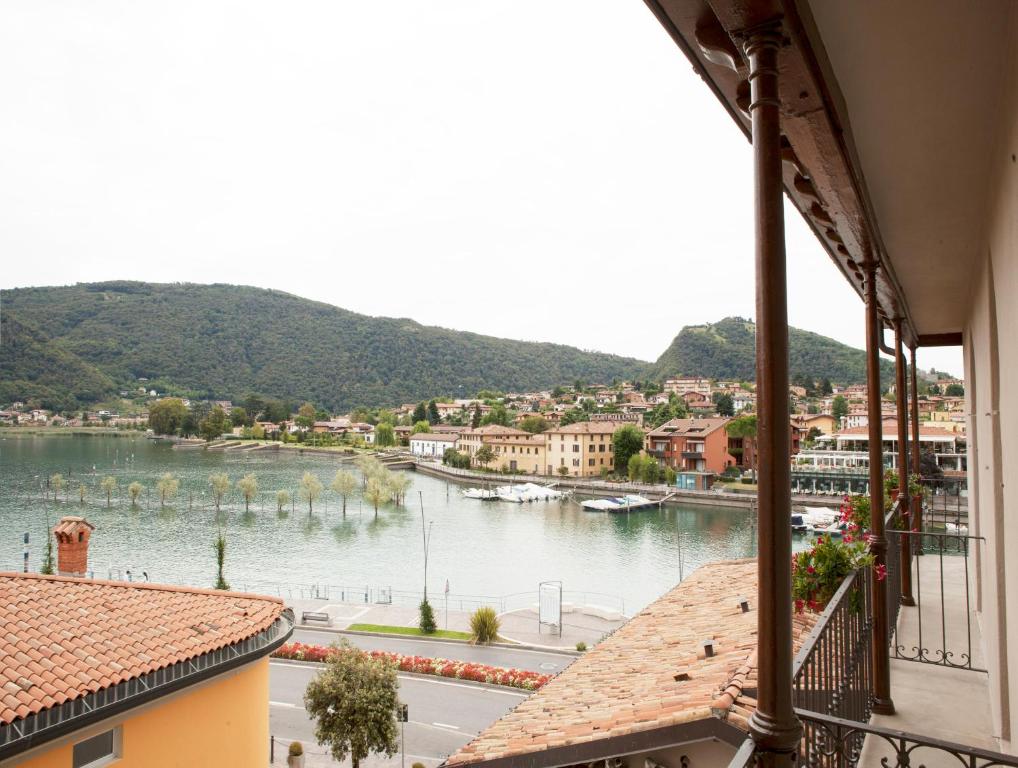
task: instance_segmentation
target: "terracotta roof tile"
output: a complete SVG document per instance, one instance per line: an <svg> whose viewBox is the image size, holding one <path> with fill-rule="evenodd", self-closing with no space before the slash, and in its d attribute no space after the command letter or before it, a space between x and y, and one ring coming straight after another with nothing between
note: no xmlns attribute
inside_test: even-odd
<svg viewBox="0 0 1018 768"><path fill-rule="evenodd" d="M168 666L241 641L268 628L282 614L283 603L275 598L235 593L157 585L41 576L33 574L0 573L0 626L17 629L0 635L0 725L151 671Z"/></svg>
<svg viewBox="0 0 1018 768"><path fill-rule="evenodd" d="M667 594L661 597L509 713L447 759L446 765L461 765L537 752L552 747L610 738L715 717L725 719L744 730L756 703L756 611L753 599L745 614L738 605L741 597L756 594L757 570L756 560L735 560L705 565ZM797 647L807 636L816 619L808 614L793 618ZM711 638L715 655L707 657L702 643Z"/></svg>

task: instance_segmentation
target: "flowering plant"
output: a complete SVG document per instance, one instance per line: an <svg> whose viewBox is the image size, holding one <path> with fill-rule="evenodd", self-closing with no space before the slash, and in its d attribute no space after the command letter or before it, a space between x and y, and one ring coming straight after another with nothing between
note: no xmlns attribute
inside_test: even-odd
<svg viewBox="0 0 1018 768"><path fill-rule="evenodd" d="M357 649L307 644L296 642L284 644L271 655L278 658L317 662L324 662L333 653L366 653L372 657L386 659L395 665L400 671L418 674L431 675L499 685L533 691L539 689L549 681L552 676L525 670L497 667L475 663L378 651L361 651Z"/></svg>
<svg viewBox="0 0 1018 768"><path fill-rule="evenodd" d="M845 495L840 507L841 521L847 524L847 534L854 538L861 538L868 530L871 523L871 507L870 498L865 495L857 495L853 496Z"/></svg>
<svg viewBox="0 0 1018 768"><path fill-rule="evenodd" d="M855 570L874 565L874 556L868 551L866 543L848 533L839 541L828 535L818 537L812 548L794 554L792 562L792 586L795 611L801 613L805 610L820 612L835 594L844 579ZM878 572L878 579L884 577Z"/></svg>

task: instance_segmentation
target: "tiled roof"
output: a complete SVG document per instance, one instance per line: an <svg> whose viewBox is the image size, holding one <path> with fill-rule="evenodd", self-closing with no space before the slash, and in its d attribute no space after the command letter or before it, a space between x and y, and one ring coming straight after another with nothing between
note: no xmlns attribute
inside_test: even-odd
<svg viewBox="0 0 1018 768"><path fill-rule="evenodd" d="M35 713L156 670L241 641L269 628L283 610L282 601L269 597L170 586L67 578L32 574L0 573L0 724L7 724Z"/></svg>
<svg viewBox="0 0 1018 768"><path fill-rule="evenodd" d="M958 434L942 428L920 426L919 433L920 437L934 437L957 438ZM897 439L898 422L894 419L883 418L882 423L882 436ZM837 432L835 436L869 436L869 426L857 427L845 428ZM911 438L911 427L907 424L907 432Z"/></svg>
<svg viewBox="0 0 1018 768"><path fill-rule="evenodd" d="M410 437L410 441L422 441L445 442L454 442L458 439L459 435L454 433L440 433L431 432L427 433L419 433L415 434Z"/></svg>
<svg viewBox="0 0 1018 768"><path fill-rule="evenodd" d="M624 425L615 422L593 421L584 421L582 422L577 422L564 426L557 426L548 430L543 434L589 434L612 433Z"/></svg>
<svg viewBox="0 0 1018 768"><path fill-rule="evenodd" d="M703 418L699 419L679 418L666 422L651 432L648 436L656 437L681 436L691 434L700 437L705 436L724 426L730 420L726 418Z"/></svg>
<svg viewBox="0 0 1018 768"><path fill-rule="evenodd" d="M721 718L745 730L749 714L755 709L754 691L756 686L757 566L755 559L712 563L701 568L567 668L553 680L446 760L448 765L460 765L511 757L688 723L708 718ZM810 614L794 616L796 646L802 643L816 619ZM706 657L702 641L713 639L714 656ZM750 598L750 610L744 613L738 603L742 597ZM527 764L540 765L540 760L533 755Z"/></svg>
<svg viewBox="0 0 1018 768"><path fill-rule="evenodd" d="M463 434L486 435L516 435L523 436L531 434L523 430L496 424L490 424L473 429L468 429L464 430Z"/></svg>

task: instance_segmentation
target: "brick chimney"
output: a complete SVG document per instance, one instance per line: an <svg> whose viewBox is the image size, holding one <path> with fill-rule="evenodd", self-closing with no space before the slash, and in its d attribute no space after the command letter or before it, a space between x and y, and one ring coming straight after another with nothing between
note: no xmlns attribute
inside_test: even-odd
<svg viewBox="0 0 1018 768"><path fill-rule="evenodd" d="M57 571L60 576L84 576L88 569L88 542L94 526L82 517L72 516L67 516L62 518L54 528L53 533L57 541Z"/></svg>

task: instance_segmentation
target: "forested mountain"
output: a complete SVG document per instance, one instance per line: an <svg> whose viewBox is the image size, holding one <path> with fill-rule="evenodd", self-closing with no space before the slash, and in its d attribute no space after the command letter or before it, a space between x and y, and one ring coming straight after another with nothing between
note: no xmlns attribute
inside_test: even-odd
<svg viewBox="0 0 1018 768"><path fill-rule="evenodd" d="M650 379L658 380L677 375L697 375L720 379L753 380L755 376L755 324L751 321L735 317L728 317L716 323L684 327L651 369ZM865 383L866 368L864 351L811 332L789 327L789 367L792 378L830 379L834 383L842 384ZM882 378L887 382L893 375L893 363L881 360Z"/></svg>
<svg viewBox="0 0 1018 768"><path fill-rule="evenodd" d="M0 402L33 399L62 410L112 394L119 388L136 387L138 377L199 395L234 399L251 392L272 397L311 401L332 410L395 404L443 395L468 396L483 388L513 391L547 388L576 380L606 382L636 377L649 365L631 358L588 352L562 345L522 342L425 326L408 319L369 317L277 291L229 285L155 284L127 281L2 291L3 337L0 347Z"/></svg>

